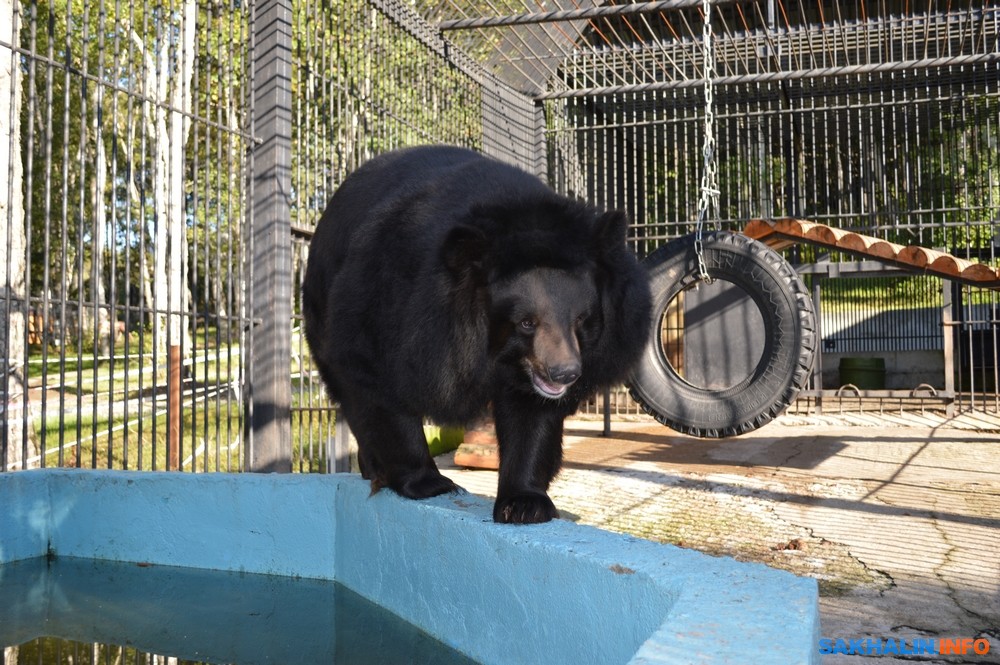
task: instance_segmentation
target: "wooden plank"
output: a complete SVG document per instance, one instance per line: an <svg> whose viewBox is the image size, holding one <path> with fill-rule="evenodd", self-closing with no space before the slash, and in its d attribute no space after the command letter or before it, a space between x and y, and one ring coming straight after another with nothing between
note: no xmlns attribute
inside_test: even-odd
<svg viewBox="0 0 1000 665"><path fill-rule="evenodd" d="M775 232L773 225L765 220L755 219L749 221L743 230L743 234L751 238L758 240L762 240L767 237L772 236Z"/></svg>
<svg viewBox="0 0 1000 665"><path fill-rule="evenodd" d="M939 258L943 258L946 254L915 245L911 245L902 248L897 254L896 260L920 268L925 268ZM955 275L960 271L955 270Z"/></svg>
<svg viewBox="0 0 1000 665"><path fill-rule="evenodd" d="M987 283L1000 284L1000 274L998 274L998 270L984 264L973 264L962 270L961 274L962 280L972 280L983 283L984 286Z"/></svg>
<svg viewBox="0 0 1000 665"><path fill-rule="evenodd" d="M806 237L811 238L826 245L833 247L837 247L839 243L849 232L823 225L815 225L807 231Z"/></svg>
<svg viewBox="0 0 1000 665"><path fill-rule="evenodd" d="M840 240L839 247L847 251L863 254L870 255L870 248L875 244L885 242L869 236L865 236L855 233L851 233L846 235Z"/></svg>
<svg viewBox="0 0 1000 665"><path fill-rule="evenodd" d="M805 220L790 218L782 218L774 220L750 220L744 230L744 234L760 241L777 250L781 250L798 241L869 257L910 269L984 288L1000 288L1000 269L958 258L946 253L914 245L904 246L873 237Z"/></svg>
<svg viewBox="0 0 1000 665"><path fill-rule="evenodd" d="M936 273L960 276L964 270L973 266L970 262L961 260L949 255L944 255L936 258L928 265L928 269Z"/></svg>

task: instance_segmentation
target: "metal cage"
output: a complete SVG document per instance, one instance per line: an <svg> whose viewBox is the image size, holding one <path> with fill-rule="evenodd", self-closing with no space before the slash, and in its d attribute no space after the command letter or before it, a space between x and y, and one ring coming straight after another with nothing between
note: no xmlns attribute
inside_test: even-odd
<svg viewBox="0 0 1000 665"><path fill-rule="evenodd" d="M443 142L468 146L532 171L562 193L628 212L633 221L629 242L640 257L692 229L697 210L704 106L702 0L666 0L628 4L494 2L366 0L265 0L228 4L157 0L132 3L5 0L0 6L0 221L3 225L4 413L0 469L65 465L119 468L205 470L327 470L334 464L328 444L335 422L302 340L297 298L311 230L330 195L349 171L376 153L406 145ZM783 0L712 0L720 227L739 231L750 218L801 217L895 241L945 249L959 257L996 265L1000 205L1000 9L987 1L921 6L895 1L790 3ZM995 291L933 284L893 308L935 309L955 351L955 392L959 407L997 411L997 301ZM785 250L789 261L802 267L843 258L802 246ZM854 297L830 289L822 297L840 307ZM616 395L616 413L635 411L623 395Z"/></svg>

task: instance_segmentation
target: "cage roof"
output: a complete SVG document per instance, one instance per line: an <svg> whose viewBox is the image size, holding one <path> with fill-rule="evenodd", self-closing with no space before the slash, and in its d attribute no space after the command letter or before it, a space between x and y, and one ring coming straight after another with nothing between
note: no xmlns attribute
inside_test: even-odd
<svg viewBox="0 0 1000 665"><path fill-rule="evenodd" d="M702 0L665 0L635 3L597 3L586 0L484 0L427 0L416 7L450 41L516 89L538 99L700 88L703 81L704 14ZM964 78L995 72L1000 59L1000 8L991 2L947 3L896 1L712 0L711 18L716 62L715 79L720 86L743 83L790 83L810 79L832 85L861 76L890 81L896 73L931 70L945 77Z"/></svg>

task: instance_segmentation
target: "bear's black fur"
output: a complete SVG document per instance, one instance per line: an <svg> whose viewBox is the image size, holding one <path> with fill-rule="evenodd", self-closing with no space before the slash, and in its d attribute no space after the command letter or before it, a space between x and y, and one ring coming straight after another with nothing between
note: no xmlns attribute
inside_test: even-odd
<svg viewBox="0 0 1000 665"><path fill-rule="evenodd" d="M492 403L500 450L499 487L493 514L496 522L546 522L557 514L546 492L561 464L563 419L599 388L620 382L641 353L649 329L650 297L646 275L625 245L627 221L623 213L600 211L558 195L530 174L465 149L438 146L403 149L372 159L347 178L333 196L315 231L302 293L306 335L314 359L331 397L339 401L358 442L361 471L376 490L386 485L405 497L423 498L459 489L437 471L421 429L424 416L441 423L466 424L483 416Z"/></svg>

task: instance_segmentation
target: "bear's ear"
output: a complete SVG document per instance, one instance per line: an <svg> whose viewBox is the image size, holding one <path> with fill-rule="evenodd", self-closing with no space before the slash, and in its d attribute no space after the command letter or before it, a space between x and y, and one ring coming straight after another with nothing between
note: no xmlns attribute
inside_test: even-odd
<svg viewBox="0 0 1000 665"><path fill-rule="evenodd" d="M442 254L442 260L449 271L458 277L471 273L479 273L482 269L484 257L487 250L487 242L485 234L480 230L472 226L460 225L450 230L443 247Z"/></svg>
<svg viewBox="0 0 1000 665"><path fill-rule="evenodd" d="M594 240L601 253L620 251L625 246L628 223L628 218L624 212L613 210L602 213L596 222Z"/></svg>

